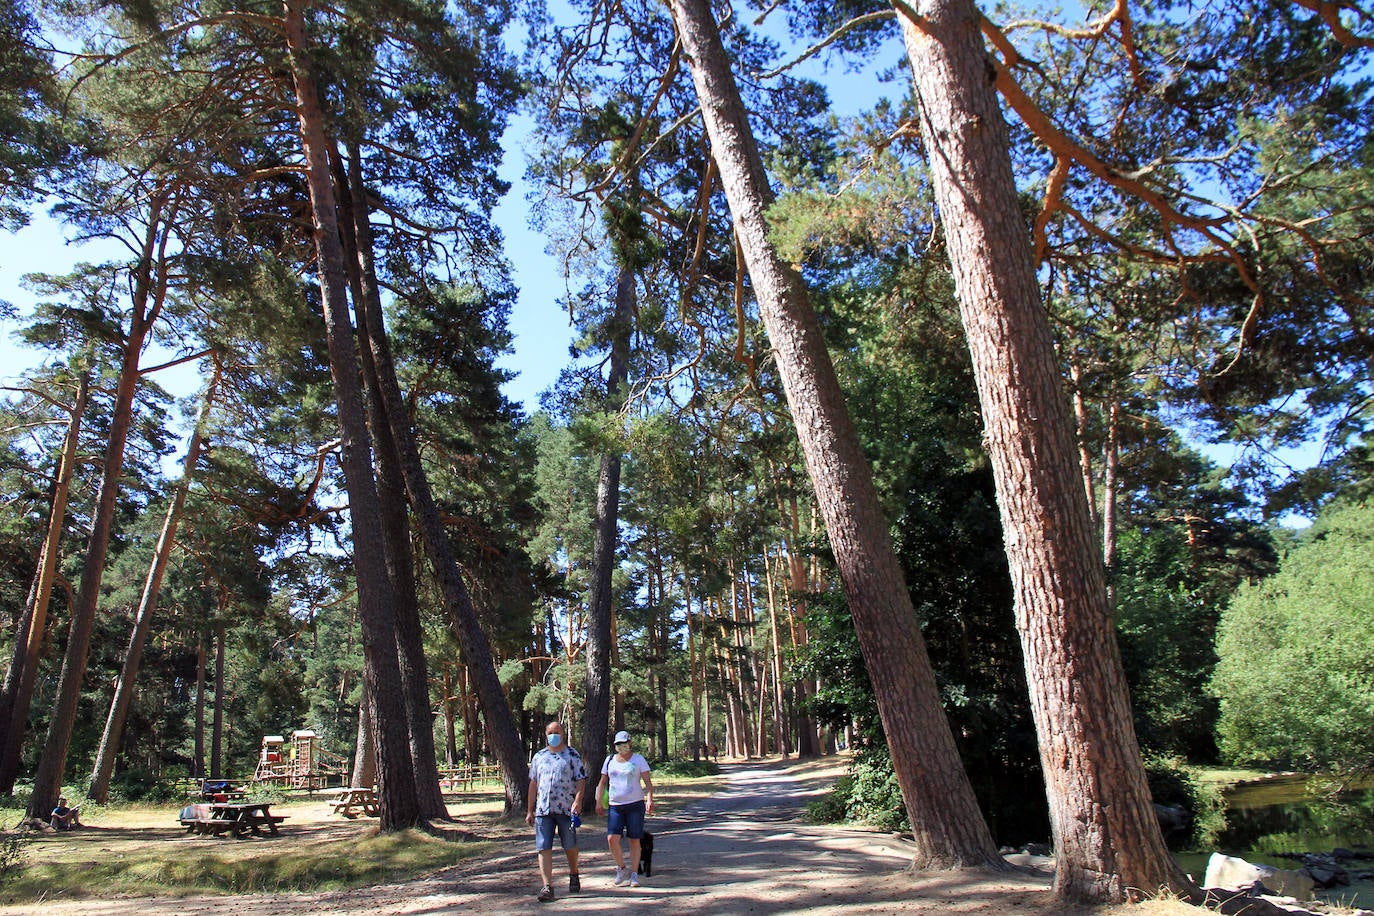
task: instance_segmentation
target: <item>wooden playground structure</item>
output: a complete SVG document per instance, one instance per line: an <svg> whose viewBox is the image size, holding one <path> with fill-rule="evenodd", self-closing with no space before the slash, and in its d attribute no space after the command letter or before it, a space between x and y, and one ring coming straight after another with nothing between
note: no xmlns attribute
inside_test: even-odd
<svg viewBox="0 0 1374 916"><path fill-rule="evenodd" d="M344 756L327 751L321 746L318 736L313 730L293 730L290 740L278 735L264 736L253 781L287 788L316 790L334 785L343 786L348 785L349 762Z"/></svg>

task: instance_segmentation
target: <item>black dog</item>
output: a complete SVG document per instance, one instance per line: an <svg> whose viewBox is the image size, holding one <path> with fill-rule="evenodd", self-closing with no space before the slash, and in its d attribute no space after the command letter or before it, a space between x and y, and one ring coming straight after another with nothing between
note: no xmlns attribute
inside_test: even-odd
<svg viewBox="0 0 1374 916"><path fill-rule="evenodd" d="M645 831L642 835L640 843L640 856L639 873L646 877L652 877L652 861L654 845L654 840L652 832Z"/></svg>

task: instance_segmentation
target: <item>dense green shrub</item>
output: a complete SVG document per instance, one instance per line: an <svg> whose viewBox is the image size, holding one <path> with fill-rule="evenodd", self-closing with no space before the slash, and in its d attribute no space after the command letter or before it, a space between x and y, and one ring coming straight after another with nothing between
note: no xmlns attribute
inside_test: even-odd
<svg viewBox="0 0 1374 916"><path fill-rule="evenodd" d="M1220 701L1219 746L1232 762L1278 768L1358 770L1374 764L1374 507L1346 505L1329 510L1281 561L1279 572L1256 585L1242 588L1223 614L1217 640L1219 662L1209 688Z"/></svg>
<svg viewBox="0 0 1374 916"><path fill-rule="evenodd" d="M1147 780L1154 802L1166 805L1181 805L1191 809L1196 797L1197 783L1186 768L1185 762L1178 757L1146 755L1144 761Z"/></svg>
<svg viewBox="0 0 1374 916"><path fill-rule="evenodd" d="M852 781L848 801L848 812L850 817L880 829L895 832L909 830L910 826L900 788L886 747L863 749L857 756L851 768Z"/></svg>
<svg viewBox="0 0 1374 916"><path fill-rule="evenodd" d="M806 806L806 818L808 822L818 824L842 823L848 819L848 807L853 781L851 776L841 776L829 793Z"/></svg>
<svg viewBox="0 0 1374 916"><path fill-rule="evenodd" d="M154 802L163 802L177 800L182 797L183 791L175 778L158 778L144 768L132 768L115 774L110 781L109 798L112 803L141 801Z"/></svg>

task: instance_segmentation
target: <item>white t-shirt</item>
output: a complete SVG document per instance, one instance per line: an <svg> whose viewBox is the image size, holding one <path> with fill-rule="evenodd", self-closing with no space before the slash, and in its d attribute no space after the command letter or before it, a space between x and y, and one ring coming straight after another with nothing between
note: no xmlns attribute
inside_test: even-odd
<svg viewBox="0 0 1374 916"><path fill-rule="evenodd" d="M645 758L637 753L633 753L629 760L621 760L618 754L612 754L603 762L602 774L609 776L609 804L614 805L626 805L645 800L640 774L650 772L650 768Z"/></svg>

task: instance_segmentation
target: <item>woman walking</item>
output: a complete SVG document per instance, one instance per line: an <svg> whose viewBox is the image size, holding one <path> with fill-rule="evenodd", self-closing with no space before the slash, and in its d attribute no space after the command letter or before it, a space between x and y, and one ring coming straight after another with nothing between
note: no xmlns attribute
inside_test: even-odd
<svg viewBox="0 0 1374 916"><path fill-rule="evenodd" d="M605 760L596 793L598 814L605 814L609 805L608 828L608 845L617 865L615 884L619 886L628 882L631 887L640 887L638 875L645 816L653 813L653 790L649 765L642 755L632 752L630 734L620 730L614 737L615 754ZM628 837L630 848L630 863L627 868L621 842L622 834Z"/></svg>

